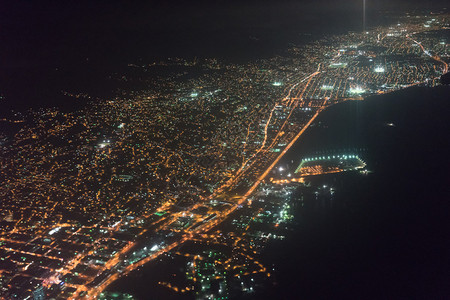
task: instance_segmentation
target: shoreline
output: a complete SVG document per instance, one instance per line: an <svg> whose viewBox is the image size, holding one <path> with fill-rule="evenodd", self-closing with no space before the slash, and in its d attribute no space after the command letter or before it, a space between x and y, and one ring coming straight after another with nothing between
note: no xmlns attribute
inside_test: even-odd
<svg viewBox="0 0 450 300"><path fill-rule="evenodd" d="M383 100L384 102L389 101L388 103L393 103L391 102L390 102L389 98L395 99L400 97L398 96L402 96L399 98L407 98L407 95L415 94L415 90L416 88L415 86L412 90L408 88L409 89L405 89L398 91L399 95L395 95L389 94L385 95L376 95L372 97L369 97L369 101L367 101L367 102L371 101L370 106L374 106L372 105L378 100ZM433 90L439 89L440 90L446 90L449 88L447 87L442 86L440 87L436 87L423 90L423 88L417 88L428 93L433 94ZM132 276L138 276L139 272L143 272L141 270L137 270L135 271L134 271ZM150 264L146 265L141 267L147 268L145 269L150 269L154 267ZM349 105L354 106L354 102L345 102L347 103L342 103L342 105ZM334 105L334 112L335 113L338 111L342 111L342 109L338 110L335 109L336 105ZM321 115L317 115L319 117L314 119L316 120L320 119ZM335 175L327 175L328 177L327 178L333 177ZM306 136L303 138L307 139L311 137L310 136ZM402 102L408 101L410 99L406 100L403 99ZM117 289L113 289L110 291L117 291ZM422 100L422 104L426 101L427 100ZM380 116L381 120L382 119L386 118ZM379 97L378 96L385 99L378 99ZM251 198L251 194L247 196ZM130 292L129 290L125 290L126 292ZM116 280L115 283L120 281L120 278L117 282ZM413 105L417 107L417 104ZM291 148L291 151L295 149ZM281 245L284 242L280 242ZM279 246L283 248L285 247L283 246ZM333 107L333 106L328 107L330 108ZM277 165L275 164L277 163L273 164L271 165ZM356 118L356 115L353 116ZM325 110L321 112L323 113ZM121 285L119 282L119 286ZM442 92L439 93L442 94ZM108 289L105 290L108 291Z"/></svg>

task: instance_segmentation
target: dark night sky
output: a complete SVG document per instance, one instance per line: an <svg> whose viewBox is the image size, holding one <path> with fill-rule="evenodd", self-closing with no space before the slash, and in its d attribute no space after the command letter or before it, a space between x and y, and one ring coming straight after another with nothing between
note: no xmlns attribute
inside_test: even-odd
<svg viewBox="0 0 450 300"><path fill-rule="evenodd" d="M77 1L18 1L4 1L3 8L0 12L3 24L19 25L63 25L77 20L79 26L86 25L104 26L114 20L116 26L140 27L149 25L154 26L154 30L180 29L180 25L194 28L240 26L271 26L273 21L283 22L289 21L282 17L290 16L294 17L304 11L325 14L331 14L337 10L356 11L361 10L363 0L303 0L275 0L205 1L149 1L145 3L126 1ZM367 9L415 8L441 7L447 2L442 0L414 0L410 1L394 0L379 0L375 1L367 0Z"/></svg>
<svg viewBox="0 0 450 300"><path fill-rule="evenodd" d="M66 45L80 49L87 45L89 51L91 45L97 43L106 46L117 46L121 41L128 42L121 34L131 36L144 32L157 43L165 43L169 40L177 39L182 36L181 32L195 36L208 32L232 31L239 32L251 30L292 30L313 24L326 29L327 25L331 28L343 21L359 24L362 18L362 0L322 0L308 1L282 0L198 1L150 1L145 3L130 1L31 1L18 0L14 1L0 1L2 8L0 12L0 66L19 56L48 51L53 52L52 48ZM375 16L370 18L371 12L382 9L400 8L405 7L409 9L416 7L427 8L443 6L446 1L438 0L407 1L397 0L366 0L369 13L368 23L375 21Z"/></svg>

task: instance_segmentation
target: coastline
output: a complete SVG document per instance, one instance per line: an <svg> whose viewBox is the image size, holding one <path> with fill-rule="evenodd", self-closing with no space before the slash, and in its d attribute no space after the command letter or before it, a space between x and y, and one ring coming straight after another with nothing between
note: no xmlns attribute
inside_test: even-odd
<svg viewBox="0 0 450 300"><path fill-rule="evenodd" d="M350 102L346 102L341 104L332 106L322 112L315 121L316 123L320 122L324 123L324 119L331 119L325 124L332 124L328 122L336 123L336 118L341 120L346 119L354 119L346 123L344 127L351 126L360 122L357 118L362 118L367 112L368 110L373 112L376 111L373 107L378 107L378 110L385 110L386 113L389 109L383 109L381 105L391 105L395 106L398 112L399 107L407 102L412 95L416 96L416 98L412 104L414 104L415 110L417 113L417 107L421 105L421 101L417 101L417 97L425 95L438 95L437 98L441 97L439 101L439 98L436 103L443 103L442 96L447 93L450 87L421 88L413 87L390 94L384 95L378 95L373 97L369 97L366 101L358 102L354 101ZM299 268L303 268L301 264L309 265L304 262L296 264L285 264L276 257L290 257L293 255L290 252L292 248L296 249L299 247L303 247L305 243L312 242L307 239L311 239L311 233L307 233L305 227L297 227L294 232L290 234L289 240L285 243L281 241L271 245L263 254L264 259L266 264L270 265L273 263L281 265L280 270L274 276L281 276L282 280L279 280L280 284L278 288L273 291L273 295L269 290L268 294L257 294L260 299L268 299L272 296L279 295L280 291L284 296L292 295L293 290L298 289L298 287L290 286L289 285L286 291L282 292L281 289L287 286L282 284L284 279L290 282L286 277L289 276L299 276L293 268L296 266ZM394 142L398 142L398 137L389 137L389 135L397 129L408 130L402 126L401 122L393 120L397 126L394 128L386 127L381 120L387 121L392 119L391 113L387 113L384 115L375 113L374 114L377 120L378 121L373 122L371 126L364 125L364 130L368 130L368 129L372 132L385 131L388 133L388 137L384 136L384 140L380 140L377 142L384 142L387 137L390 142L391 148ZM382 162L381 158L385 159L391 155L390 148L385 150L377 157L379 158L371 156L379 150L370 149L368 156L369 156L369 168L375 171L376 177L381 176L385 176L387 171L391 168L391 171L394 170L397 172L402 171L398 167L386 165L380 165ZM129 276L126 281L133 279L139 281L145 280L145 276L139 274L151 273L155 266L155 264L158 265L164 264L165 259L163 257L161 262L161 260L145 266L144 265L142 270L133 272ZM133 293L133 291L128 289L122 284L120 279L114 283L106 290L114 291L118 291L125 292L138 295L149 292L146 288L142 286L140 287L139 283L132 285L138 289L142 288L142 292ZM314 126L309 128L302 137L302 142L308 143L312 142L311 139L315 140L313 136L318 134L321 135L320 131L328 129L323 127L318 128ZM302 292L307 296L312 294L315 295L323 293L328 293L330 286L329 286L321 292L318 290L310 290L314 288L318 289L318 287L313 284L308 289L303 283L300 287L306 290ZM312 215L307 218L310 222L316 226L322 227L326 222L321 218L319 218L320 222L318 221L313 221L312 218L316 215ZM340 181L344 181L347 179L341 179L351 175L347 175L337 174L330 177L324 176L320 179L317 180L321 181L325 177L329 182L330 178L336 178L341 177ZM305 149L299 149L294 146L290 151L298 154L299 153L307 153L308 150L305 152ZM371 214L371 212L367 211L368 207L360 207L358 211L362 212L365 214ZM351 218L352 221L354 217L355 219L354 212L346 212L345 216ZM309 252L304 253L304 255L311 255L315 261L322 258L313 255ZM376 144L379 137L378 135L374 140L370 142L371 144L369 148ZM295 217L297 218L305 214L305 211L300 210L296 213L300 213ZM372 107L367 109L362 110L361 106L365 106L365 103L370 103L366 105ZM364 190L357 195L359 197L370 191ZM330 259L330 254L326 254L323 259L327 261ZM405 204L404 200L400 200L399 204L402 208ZM323 250L312 248L315 250L307 250L308 251L318 251L320 254ZM324 284L331 284L325 281L330 277L326 276L325 275ZM335 135L338 130L339 129L335 129L330 135ZM354 292L362 293L361 289L358 289ZM386 201L382 201L382 205L387 205ZM311 224L300 223L304 226L306 225L311 226ZM361 186L366 187L369 185L365 183ZM187 299L192 299L187 295L184 296ZM302 242L300 243L296 240L300 238ZM375 123L376 128L370 127ZM374 203L371 203L369 207L373 207ZM389 245L382 245L383 249ZM163 293L163 290L159 289L159 293ZM341 136L335 139L338 140L343 137ZM343 225L338 223L338 228ZM359 232L357 228L352 230L355 231ZM369 242L363 239L364 243L368 243ZM320 239L320 237L314 238L314 240ZM316 147L318 148L322 147L323 143L322 145ZM440 152L445 151L442 148ZM395 191L395 188L392 188L392 191ZM168 296L168 299L171 299L171 296ZM145 299L139 297L136 299ZM344 114L339 112L347 112ZM356 246L359 248L364 246ZM310 279L307 283L314 279ZM349 109L350 105L353 108ZM367 201L362 202L367 204ZM322 244L326 241L321 241ZM302 249L302 252L307 251ZM307 267L308 270L312 267ZM364 134L360 135L358 136L364 136ZM275 252L277 255L273 256ZM434 138L431 135L430 138ZM399 176L394 174L393 176ZM328 236L331 233L327 233ZM302 275L305 272L301 272ZM444 133L446 131L443 129ZM288 160L289 157L285 159ZM375 213L380 213L376 211ZM312 247L307 247L309 249ZM334 263L329 263L332 265ZM313 276L318 276L317 274ZM362 224L365 224L363 221ZM420 176L421 178L424 176ZM306 213L310 213L309 211ZM152 288L156 288L155 286ZM400 104L398 103L403 102ZM371 297L368 298L372 299Z"/></svg>

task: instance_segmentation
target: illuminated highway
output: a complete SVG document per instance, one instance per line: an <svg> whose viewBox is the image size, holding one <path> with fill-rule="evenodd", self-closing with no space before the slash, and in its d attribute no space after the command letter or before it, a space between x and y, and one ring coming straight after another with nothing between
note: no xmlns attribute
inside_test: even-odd
<svg viewBox="0 0 450 300"><path fill-rule="evenodd" d="M94 289L88 291L86 297L91 298L95 298L109 286L113 282L121 277L125 276L134 270L179 246L183 243L192 239L199 234L207 231L218 225L243 204L244 204L261 183L280 160L302 135L320 113L327 105L325 100L322 105L297 134L293 137L289 143L263 172L243 196L237 198L238 201L230 208L221 212L216 211L217 217L210 221L202 224L193 230L187 231L179 240L167 245L163 248L151 255L133 264L129 265L119 272L113 273ZM289 91L289 95L294 88L308 79L307 83L304 85L296 98L287 104L293 109L299 105L298 101L302 99L302 95L310 83L313 77L320 73L320 64L317 71L308 76L298 83L293 86ZM251 164L248 164L245 170L240 170L233 179L226 183L226 187L222 187L218 190L222 192L227 188L229 189L238 184L240 179L252 169L253 164L258 160L254 160ZM128 251L127 250L133 247L131 245L118 254L106 264L105 271L119 263L119 257ZM163 222L159 229L163 229L177 219L182 213L174 214L169 218L168 222ZM203 204L199 203L190 208L188 211L191 212ZM79 289L72 299L77 299L80 293L86 289ZM281 129L274 139L272 144L282 136ZM207 199L210 200L220 195L216 192ZM283 124L282 129L290 119L291 113ZM265 143L262 146L257 153L263 151ZM267 130L265 130L265 141L267 140ZM270 117L265 127L267 128L271 118ZM267 148L264 152L267 152Z"/></svg>
<svg viewBox="0 0 450 300"><path fill-rule="evenodd" d="M417 41L408 35L406 35L407 38L411 40L420 47L423 52L430 57L436 61L441 63L444 65L443 74L444 74L448 72L448 63L447 63L441 59L437 54L433 55L428 51L430 50L426 50L422 44L422 43Z"/></svg>

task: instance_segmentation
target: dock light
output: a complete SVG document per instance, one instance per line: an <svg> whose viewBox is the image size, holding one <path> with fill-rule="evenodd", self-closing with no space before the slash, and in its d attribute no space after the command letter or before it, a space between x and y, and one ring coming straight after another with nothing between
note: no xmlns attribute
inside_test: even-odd
<svg viewBox="0 0 450 300"><path fill-rule="evenodd" d="M361 94L365 92L365 91L362 87L358 86L354 88L352 88L349 90L350 94Z"/></svg>
<svg viewBox="0 0 450 300"><path fill-rule="evenodd" d="M377 73L383 73L385 72L385 68L381 66L378 66L373 70Z"/></svg>

